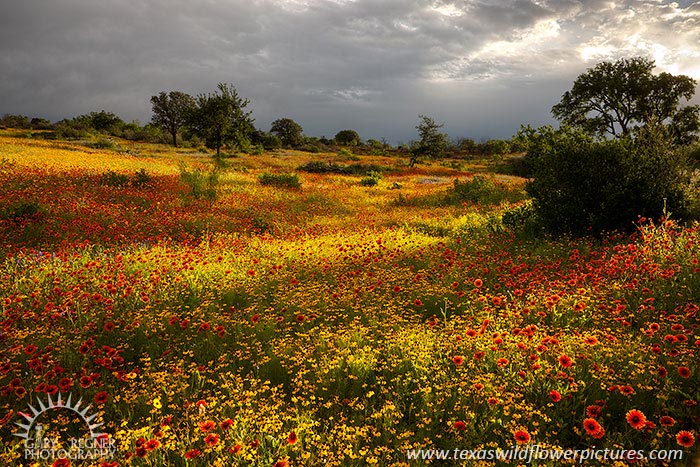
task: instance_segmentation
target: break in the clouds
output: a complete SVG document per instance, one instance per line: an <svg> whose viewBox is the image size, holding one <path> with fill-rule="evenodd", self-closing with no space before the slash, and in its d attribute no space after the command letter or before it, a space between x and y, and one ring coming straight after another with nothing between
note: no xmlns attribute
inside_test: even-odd
<svg viewBox="0 0 700 467"><path fill-rule="evenodd" d="M578 74L601 60L640 55L654 59L659 69L700 78L700 2L565 0L434 0L51 0L0 0L0 113L20 113L55 120L105 108L127 119L150 120L150 96L162 90L180 90L194 94L213 91L218 82L231 82L251 103L258 127L268 130L271 120L288 116L299 122L308 134L331 136L345 127L355 129L363 136L399 141L413 138L419 112L444 122L450 135L479 138L511 136L521 124L538 125L551 122L549 111Z"/></svg>

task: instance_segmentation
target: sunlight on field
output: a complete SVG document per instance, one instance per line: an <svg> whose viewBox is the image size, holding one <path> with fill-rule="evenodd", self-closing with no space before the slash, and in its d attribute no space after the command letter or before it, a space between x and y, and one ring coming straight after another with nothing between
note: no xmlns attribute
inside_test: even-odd
<svg viewBox="0 0 700 467"><path fill-rule="evenodd" d="M433 461L407 459L407 449L480 449L534 443L547 448L683 449L687 460L696 452L700 415L698 297L700 286L700 229L646 222L633 237L613 236L600 240L546 239L515 235L503 221L503 213L524 200L522 178L499 177L475 200L458 198L453 182L486 173L489 167L475 163L456 168L440 161L410 169L401 158L359 156L351 162L336 154L311 154L293 151L231 157L218 164L193 150L118 141L116 149L90 149L79 143L1 136L0 198L4 202L0 224L0 297L3 313L0 359L0 464L20 466L24 454L22 440L12 436L28 403L70 393L92 403L108 436L116 441L115 465L202 466L306 466L425 465ZM381 166L384 174L375 186L362 186L362 175L308 173L296 169L312 160ZM195 198L196 183L179 176L183 166L205 178L216 172L215 196ZM259 175L294 173L299 175L301 189L260 184ZM47 433L66 438L66 428L45 419ZM143 168L149 177L133 178Z"/></svg>

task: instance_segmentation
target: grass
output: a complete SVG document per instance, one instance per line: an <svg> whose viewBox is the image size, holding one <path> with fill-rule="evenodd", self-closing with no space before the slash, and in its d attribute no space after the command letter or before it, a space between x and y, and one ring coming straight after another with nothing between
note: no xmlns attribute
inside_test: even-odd
<svg viewBox="0 0 700 467"><path fill-rule="evenodd" d="M16 138L11 132L1 135L0 199L6 207L0 222L0 297L3 313L0 373L0 464L20 466L24 454L21 439L11 436L27 404L58 390L90 401L118 449L114 460L120 465L148 466L241 465L424 465L428 462L407 459L407 449L454 449L509 448L524 431L534 444L565 448L683 449L686 461L697 454L697 445L680 447L676 436L685 431L698 438L699 348L700 227L646 222L634 236L576 240L535 237L509 230L508 225L523 224L522 178L494 176L466 163L456 168L439 161L411 169L385 156L361 156L361 165L381 167L382 182L370 189L360 185L357 173L303 173L303 190L291 189L298 165L333 162L336 155L285 151L229 159L224 167L189 150L117 140L121 152L87 148L70 142ZM66 436L61 420L41 420L48 434ZM631 410L640 410L651 424L636 428L626 419ZM605 432L586 432L585 419L595 418ZM212 188L216 196L193 196ZM672 417L674 425L661 424L662 417Z"/></svg>

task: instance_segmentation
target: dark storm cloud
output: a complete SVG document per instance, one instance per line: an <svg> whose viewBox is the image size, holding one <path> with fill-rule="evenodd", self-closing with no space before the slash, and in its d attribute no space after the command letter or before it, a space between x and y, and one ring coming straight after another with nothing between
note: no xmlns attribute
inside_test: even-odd
<svg viewBox="0 0 700 467"><path fill-rule="evenodd" d="M258 126L267 130L272 119L290 115L311 134L332 136L340 128L355 128L364 136L404 140L411 139L418 112L436 116L455 136L509 136L522 123L547 123L549 110L576 75L599 60L634 54L650 56L665 70L699 75L700 3L632 0L628 2L556 0L471 1L327 0L211 0L207 1L161 0L68 0L15 2L3 0L0 28L0 112L20 113L57 119L101 109L111 110L126 119L150 119L149 96L162 90L177 89L192 93L212 91L218 81L232 82L251 101Z"/></svg>

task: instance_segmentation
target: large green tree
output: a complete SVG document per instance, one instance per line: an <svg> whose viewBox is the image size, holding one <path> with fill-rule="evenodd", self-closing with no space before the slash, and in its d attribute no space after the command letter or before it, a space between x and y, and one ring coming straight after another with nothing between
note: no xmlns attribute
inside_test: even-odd
<svg viewBox="0 0 700 467"><path fill-rule="evenodd" d="M640 57L620 59L614 62L605 61L588 70L576 79L571 90L565 92L559 103L552 107L552 114L563 123L580 128L590 133L601 136L608 134L618 138L630 135L635 128L646 125L649 121L662 122L668 126L678 145L693 140L700 126L700 107L694 106L680 107L681 99L689 100L694 94L696 81L687 76L667 73L653 74L654 61Z"/></svg>
<svg viewBox="0 0 700 467"><path fill-rule="evenodd" d="M188 94L177 91L170 91L169 93L161 92L157 95L151 96L152 112L153 110L152 122L171 134L174 146L177 147L177 134L181 127L185 125L190 114L195 107L195 101L193 97Z"/></svg>
<svg viewBox="0 0 700 467"><path fill-rule="evenodd" d="M250 101L239 96L234 86L219 82L217 92L210 94L200 94L195 99L195 106L188 119L188 127L196 134L204 139L208 147L216 150L216 154L219 158L221 147L226 144L238 147L247 146L251 134L255 130L251 116L252 111L244 111Z"/></svg>
<svg viewBox="0 0 700 467"><path fill-rule="evenodd" d="M290 147L297 147L301 145L303 141L303 127L290 118L282 118L276 120L272 123L270 133L276 135L280 139L283 146Z"/></svg>
<svg viewBox="0 0 700 467"><path fill-rule="evenodd" d="M448 143L448 139L447 135L439 131L445 124L438 124L431 118L423 115L419 115L421 122L415 127L418 131L421 140L412 143L410 151L410 165L413 166L423 157L432 158L436 158L442 155L447 147Z"/></svg>
<svg viewBox="0 0 700 467"><path fill-rule="evenodd" d="M361 143L361 139L357 131L353 130L341 130L335 135L334 140L337 144L347 146L356 146Z"/></svg>

